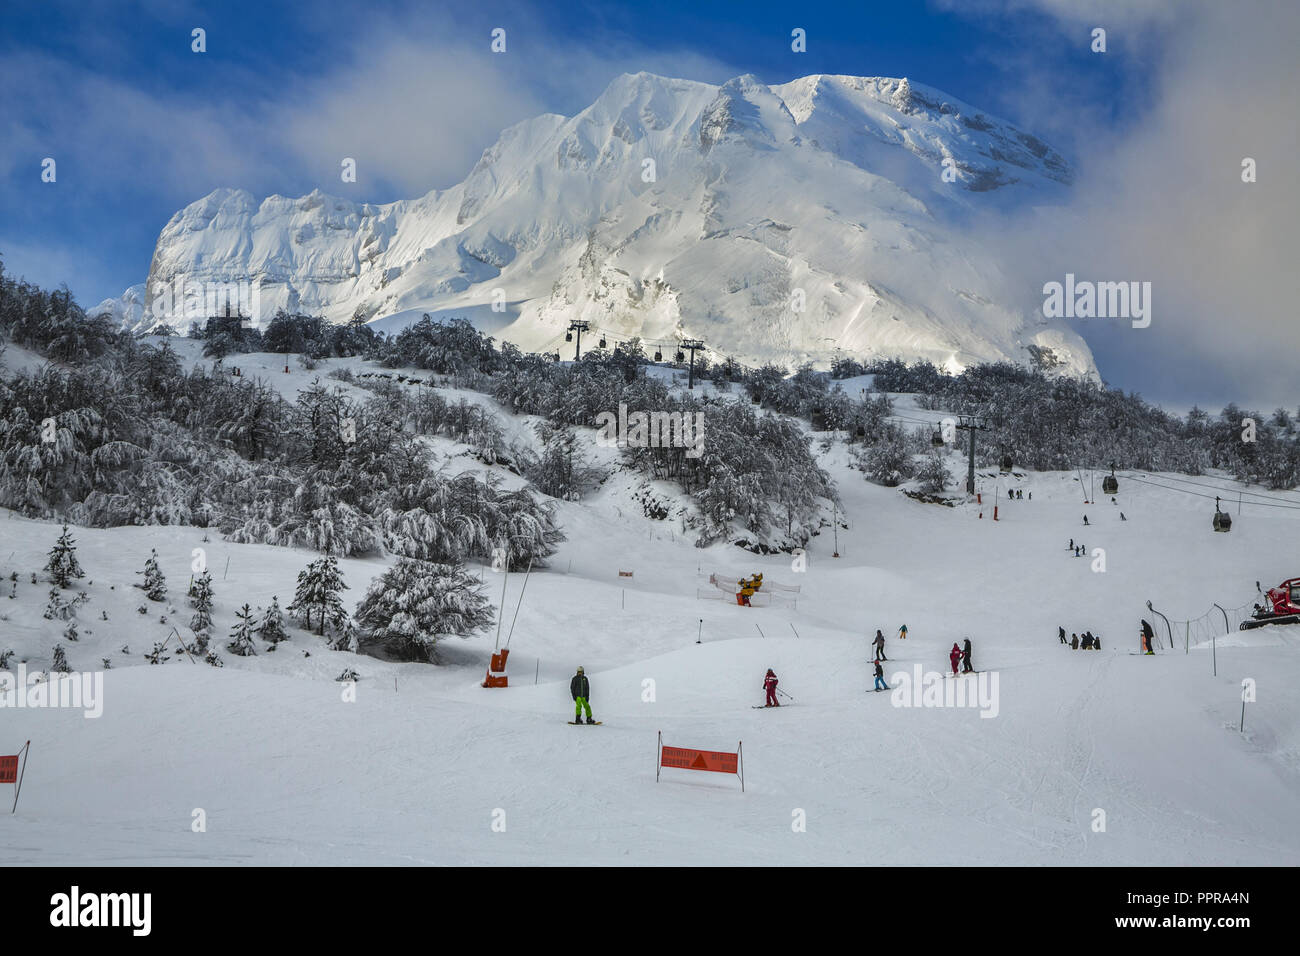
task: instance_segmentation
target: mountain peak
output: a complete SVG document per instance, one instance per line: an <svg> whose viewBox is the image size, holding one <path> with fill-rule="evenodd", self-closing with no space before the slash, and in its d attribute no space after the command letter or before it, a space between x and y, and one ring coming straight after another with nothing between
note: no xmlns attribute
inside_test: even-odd
<svg viewBox="0 0 1300 956"><path fill-rule="evenodd" d="M1004 298L997 267L960 230L968 208L1050 201L1069 182L1069 167L1050 147L1014 126L909 78L812 75L774 86L746 73L716 85L640 72L617 75L595 101L572 117L546 114L505 129L460 184L414 201L375 205L341 199L318 188L297 199L273 195L259 203L244 189L215 190L175 215L158 239L149 282L256 280L264 311L296 308L342 322L358 314L393 327L422 312L470 317L499 338L533 350L554 350L571 320L584 318L615 340L636 335L665 344L686 335L703 338L714 353L754 362L828 361L838 354L930 360L942 365L1007 360L1028 364L1049 348L1064 372L1091 373L1092 355L1074 331Z"/></svg>

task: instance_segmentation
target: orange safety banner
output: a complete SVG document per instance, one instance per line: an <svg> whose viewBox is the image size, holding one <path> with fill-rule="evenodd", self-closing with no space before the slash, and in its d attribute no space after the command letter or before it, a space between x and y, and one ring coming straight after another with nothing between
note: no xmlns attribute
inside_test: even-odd
<svg viewBox="0 0 1300 956"><path fill-rule="evenodd" d="M0 757L0 784L16 784L17 780L19 761L19 755L6 755Z"/></svg>
<svg viewBox="0 0 1300 956"><path fill-rule="evenodd" d="M738 754L734 753L706 751L675 747L663 746L661 756L661 766L666 767L738 774Z"/></svg>

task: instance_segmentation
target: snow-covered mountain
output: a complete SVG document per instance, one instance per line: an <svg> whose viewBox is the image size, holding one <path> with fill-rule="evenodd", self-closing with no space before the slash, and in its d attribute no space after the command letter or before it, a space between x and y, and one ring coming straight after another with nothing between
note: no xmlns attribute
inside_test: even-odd
<svg viewBox="0 0 1300 956"><path fill-rule="evenodd" d="M175 214L156 243L142 311L105 303L133 325L152 318L158 287L207 282L254 282L260 286L260 320L281 306L344 321L358 315L392 329L424 312L470 316L483 328L526 349L559 349L569 320L585 319L614 338L635 336L667 342L686 336L703 338L714 353L749 361L824 361L838 354L924 358L952 368L990 360L1045 361L1073 375L1096 373L1090 349L1069 327L1042 319L1023 289L1006 289L1000 265L982 248L970 220L989 209L1060 202L1072 176L1066 161L1040 140L937 90L901 79L815 75L771 87L746 74L720 86L641 73L618 77L593 104L572 118L547 114L507 128L459 185L418 198L376 206L314 192L296 200L275 195L260 202L244 190L219 189ZM183 331L191 319L174 315L171 323Z"/></svg>

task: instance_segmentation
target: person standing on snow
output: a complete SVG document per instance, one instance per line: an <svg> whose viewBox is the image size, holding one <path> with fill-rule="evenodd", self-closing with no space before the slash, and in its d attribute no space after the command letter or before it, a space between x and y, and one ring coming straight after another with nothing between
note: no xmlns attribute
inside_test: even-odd
<svg viewBox="0 0 1300 956"><path fill-rule="evenodd" d="M875 650L875 660L888 660L884 653L884 638L882 633L878 628L873 643Z"/></svg>
<svg viewBox="0 0 1300 956"><path fill-rule="evenodd" d="M965 638L962 655L963 667L963 672L968 673L973 671L971 664L971 639Z"/></svg>
<svg viewBox="0 0 1300 956"><path fill-rule="evenodd" d="M1153 655L1154 653L1152 646L1153 631L1151 626L1144 618L1141 623L1141 631L1143 652L1148 655Z"/></svg>
<svg viewBox="0 0 1300 956"><path fill-rule="evenodd" d="M1073 649L1079 649L1079 638L1077 634L1072 634L1071 647Z"/></svg>
<svg viewBox="0 0 1300 956"><path fill-rule="evenodd" d="M899 627L899 639L907 639L907 628L906 624Z"/></svg>
<svg viewBox="0 0 1300 956"><path fill-rule="evenodd" d="M764 706L770 707L775 706L780 706L779 702L776 697L776 691L778 684L778 680L772 669L768 669L763 684L763 688L766 693L766 702Z"/></svg>
<svg viewBox="0 0 1300 956"><path fill-rule="evenodd" d="M1063 626L1058 627L1059 640L1061 644L1067 644L1065 633Z"/></svg>
<svg viewBox="0 0 1300 956"><path fill-rule="evenodd" d="M888 690L888 684L885 682L881 663L878 659L874 664L875 684L875 691Z"/></svg>
<svg viewBox="0 0 1300 956"><path fill-rule="evenodd" d="M571 680L570 688L572 696L575 702L575 718L574 723L582 724L582 713L585 708L586 724L595 724L589 702L589 681L585 675L583 666L579 666L575 675Z"/></svg>
<svg viewBox="0 0 1300 956"><path fill-rule="evenodd" d="M962 657L962 651L958 644L954 643L949 655L953 676L958 675L958 665Z"/></svg>

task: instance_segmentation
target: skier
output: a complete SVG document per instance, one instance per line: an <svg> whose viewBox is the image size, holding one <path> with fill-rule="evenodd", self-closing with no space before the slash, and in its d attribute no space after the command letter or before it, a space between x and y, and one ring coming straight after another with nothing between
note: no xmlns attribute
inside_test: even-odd
<svg viewBox="0 0 1300 956"><path fill-rule="evenodd" d="M1154 634L1151 626L1144 618L1141 622L1141 628L1142 644L1144 652L1148 655L1153 655L1152 640Z"/></svg>
<svg viewBox="0 0 1300 956"><path fill-rule="evenodd" d="M958 644L954 643L949 654L953 676L958 675L958 665L962 656L962 651Z"/></svg>
<svg viewBox="0 0 1300 956"><path fill-rule="evenodd" d="M1017 489L1017 500L1023 500L1024 494L1022 489Z"/></svg>
<svg viewBox="0 0 1300 956"><path fill-rule="evenodd" d="M1076 550L1076 548L1072 538L1070 538L1069 549L1074 550Z"/></svg>
<svg viewBox="0 0 1300 956"><path fill-rule="evenodd" d="M1015 496L1015 493L1013 489L1009 489L1008 495L1010 500L1014 500Z"/></svg>
<svg viewBox="0 0 1300 956"><path fill-rule="evenodd" d="M885 682L881 663L878 659L874 664L875 684L875 691L888 690L888 684Z"/></svg>
<svg viewBox="0 0 1300 956"><path fill-rule="evenodd" d="M899 639L907 639L907 628L906 624L899 627Z"/></svg>
<svg viewBox="0 0 1300 956"><path fill-rule="evenodd" d="M1077 634L1072 634L1071 647L1073 649L1079 649L1079 638Z"/></svg>
<svg viewBox="0 0 1300 956"><path fill-rule="evenodd" d="M595 724L589 702L589 681L585 675L583 666L579 666L575 675L571 680L570 688L575 704L575 724L582 724L582 713L585 708L586 724Z"/></svg>
<svg viewBox="0 0 1300 956"><path fill-rule="evenodd" d="M1028 500L1032 500L1032 491L1030 491L1028 496Z"/></svg>
<svg viewBox="0 0 1300 956"><path fill-rule="evenodd" d="M1121 521L1125 521L1127 520L1123 512L1121 511L1120 513Z"/></svg>
<svg viewBox="0 0 1300 956"><path fill-rule="evenodd" d="M1058 628L1059 642L1064 645L1068 643L1066 639L1065 632L1063 626Z"/></svg>
<svg viewBox="0 0 1300 956"><path fill-rule="evenodd" d="M1090 525L1086 514L1084 514L1083 517L1083 524L1086 526Z"/></svg>
<svg viewBox="0 0 1300 956"><path fill-rule="evenodd" d="M878 628L873 643L875 650L875 660L888 660L884 653L884 638L882 633Z"/></svg>
<svg viewBox="0 0 1300 956"><path fill-rule="evenodd" d="M775 706L780 706L779 702L776 697L776 689L778 684L778 680L772 669L768 669L763 684L763 688L766 693L766 702L764 706L770 707Z"/></svg>
<svg viewBox="0 0 1300 956"><path fill-rule="evenodd" d="M1092 639L1088 632L1085 632L1081 642L1082 649L1091 649L1092 643Z"/></svg>
<svg viewBox="0 0 1300 956"><path fill-rule="evenodd" d="M1093 650L1100 650L1100 641L1099 636L1093 636Z"/></svg>
<svg viewBox="0 0 1300 956"><path fill-rule="evenodd" d="M968 673L973 671L971 664L971 639L965 638L962 655L963 667L963 672Z"/></svg>

